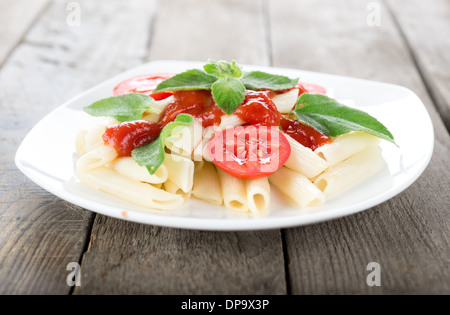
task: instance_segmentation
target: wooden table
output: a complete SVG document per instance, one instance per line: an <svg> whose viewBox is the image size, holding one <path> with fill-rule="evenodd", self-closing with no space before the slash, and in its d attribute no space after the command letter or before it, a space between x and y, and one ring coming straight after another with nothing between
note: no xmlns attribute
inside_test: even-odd
<svg viewBox="0 0 450 315"><path fill-rule="evenodd" d="M450 3L446 0L385 0L381 1L343 0L130 0L126 1L0 0L0 125L1 139L0 170L0 294L356 294L450 294L450 136ZM288 229L244 232L212 232L184 230L137 224L96 214L63 201L39 187L19 172L13 161L17 147L30 128L50 111L79 93L125 70L148 61L166 59L205 61L209 58L235 60L241 63L285 67L358 77L403 85L417 93L426 105L435 127L435 148L432 160L422 176L409 188L391 200L362 213L325 223ZM380 264L381 286L368 286L366 279L370 272L366 267L372 261ZM81 286L68 286L66 279L71 271L69 262L81 264Z"/></svg>

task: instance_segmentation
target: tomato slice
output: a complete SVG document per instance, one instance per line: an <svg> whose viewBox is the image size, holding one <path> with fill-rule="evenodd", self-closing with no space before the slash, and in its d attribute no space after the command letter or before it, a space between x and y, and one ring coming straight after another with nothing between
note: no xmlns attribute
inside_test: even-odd
<svg viewBox="0 0 450 315"><path fill-rule="evenodd" d="M263 177L272 174L282 167L290 156L291 149L287 139L277 127L259 126L248 125L231 128L228 128L216 134L207 144L207 149L210 156L218 167L230 174L239 178L250 179Z"/></svg>
<svg viewBox="0 0 450 315"><path fill-rule="evenodd" d="M138 75L123 81L118 84L113 90L113 95L117 96L130 93L140 93L145 94L150 96L156 100L162 100L174 94L170 92L151 93L156 88L158 84L167 79L172 77L175 74L167 73L153 73L155 74Z"/></svg>
<svg viewBox="0 0 450 315"><path fill-rule="evenodd" d="M303 82L299 82L295 87L300 89L300 95L304 93L319 94L327 95L327 90L323 87L319 85L311 83Z"/></svg>

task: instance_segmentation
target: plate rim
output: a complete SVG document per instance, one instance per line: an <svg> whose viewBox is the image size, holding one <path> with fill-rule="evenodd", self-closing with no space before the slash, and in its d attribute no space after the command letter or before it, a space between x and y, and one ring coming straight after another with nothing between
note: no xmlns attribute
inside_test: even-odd
<svg viewBox="0 0 450 315"><path fill-rule="evenodd" d="M242 67L278 70L285 71L297 71L314 75L325 76L336 79L342 78L374 84L378 84L404 90L409 95L415 98L427 114L425 118L430 128L429 148L419 169L411 176L398 185L383 193L353 205L338 208L334 211L320 211L301 214L297 216L271 217L269 221L266 217L254 217L247 219L232 219L198 218L182 217L149 213L143 213L127 210L127 217L124 217L119 209L80 197L70 193L59 190L55 186L39 180L30 168L23 164L20 159L20 155L27 138L52 114L67 107L78 99L87 95L107 84L116 78L120 77L144 67L150 67L155 64L174 63L186 66L187 64L196 66L205 62L182 60L154 60L134 67L111 77L80 93L53 109L38 121L27 133L18 147L14 159L16 167L27 177L39 186L60 198L68 202L95 213L101 214L123 220L144 224L192 230L217 231L248 231L280 229L316 224L352 215L374 207L392 198L412 185L423 173L430 163L434 150L435 139L433 122L423 101L411 90L403 86L394 84L333 74L290 68L250 65L242 65Z"/></svg>

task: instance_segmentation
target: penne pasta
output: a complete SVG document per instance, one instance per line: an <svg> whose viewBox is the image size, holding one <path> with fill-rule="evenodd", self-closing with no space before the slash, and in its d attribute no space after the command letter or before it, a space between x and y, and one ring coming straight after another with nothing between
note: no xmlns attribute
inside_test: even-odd
<svg viewBox="0 0 450 315"><path fill-rule="evenodd" d="M270 202L270 186L269 182L268 177L263 177L255 179L249 179L245 180L245 185L247 197L248 204L250 210L254 215L259 216L267 215Z"/></svg>
<svg viewBox="0 0 450 315"><path fill-rule="evenodd" d="M221 205L223 202L222 193L217 172L213 164L208 162L204 162L202 168L194 173L194 181L192 193L195 197L216 205Z"/></svg>
<svg viewBox="0 0 450 315"><path fill-rule="evenodd" d="M117 154L116 150L109 146L102 145L97 148L82 155L78 160L76 164L76 169L82 171L86 171L94 169L102 166L112 161L117 158Z"/></svg>
<svg viewBox="0 0 450 315"><path fill-rule="evenodd" d="M181 189L186 193L190 192L193 186L194 164L192 160L181 156L177 156L172 154L166 154L163 164L168 170L168 178L172 181Z"/></svg>
<svg viewBox="0 0 450 315"><path fill-rule="evenodd" d="M283 193L292 199L298 206L303 207L316 206L322 204L325 199L324 193L307 178L305 176L286 167L282 167L275 173L269 176L269 181Z"/></svg>
<svg viewBox="0 0 450 315"><path fill-rule="evenodd" d="M249 210L245 188L244 182L240 179L233 176L216 167L218 175L225 207L231 210L239 212L248 212Z"/></svg>
<svg viewBox="0 0 450 315"><path fill-rule="evenodd" d="M174 96L170 96L162 100L156 101L151 105L152 109L155 110L162 112L166 107L168 105L171 103L173 103L175 100Z"/></svg>
<svg viewBox="0 0 450 315"><path fill-rule="evenodd" d="M289 91L281 94L279 94L273 97L272 100L276 106L279 112L283 114L287 114L291 112L294 108L296 104L299 94L299 89L293 89Z"/></svg>
<svg viewBox="0 0 450 315"><path fill-rule="evenodd" d="M125 200L143 207L164 210L174 209L180 206L185 202L182 196L177 194L173 194L161 189L156 188L150 184L144 183L131 179L105 167L100 167L86 172L84 171L78 171L77 174L78 178L85 184L91 188L105 192Z"/></svg>
<svg viewBox="0 0 450 315"><path fill-rule="evenodd" d="M123 157L113 160L108 166L112 169L121 174L136 180L139 181L153 184L157 184L164 183L168 178L168 171L166 165L161 165L156 172L152 175L148 172L147 168L138 164L133 158L129 157Z"/></svg>
<svg viewBox="0 0 450 315"><path fill-rule="evenodd" d="M192 193L190 192L185 192L175 183L169 179L164 183L164 188L166 191L170 193L179 195L183 197L184 202L187 202L190 198Z"/></svg>
<svg viewBox="0 0 450 315"><path fill-rule="evenodd" d="M291 146L291 153L288 159L285 164L285 166L297 172L301 173L307 177L307 178L311 178L318 175L328 168L329 163L320 157L316 154L309 148L305 147L287 134L284 134L288 141Z"/></svg>
<svg viewBox="0 0 450 315"><path fill-rule="evenodd" d="M245 124L245 121L241 119L235 114L230 114L232 115L225 115L221 117L221 122L219 126L220 129L224 129L226 128L240 126Z"/></svg>
<svg viewBox="0 0 450 315"><path fill-rule="evenodd" d="M380 170L383 164L383 161L380 150L378 146L372 146L356 154L339 164L332 167L315 179L314 183L320 190L324 192L325 196L329 197L342 192L348 189L374 173Z"/></svg>
<svg viewBox="0 0 450 315"><path fill-rule="evenodd" d="M324 159L332 166L336 165L355 154L371 146L377 145L380 141L380 139L364 132L351 132L338 137L331 143L318 148L314 152Z"/></svg>
<svg viewBox="0 0 450 315"><path fill-rule="evenodd" d="M87 130L82 130L80 131L79 131L76 137L75 144L76 148L76 152L78 156L80 156L86 153L86 138Z"/></svg>
<svg viewBox="0 0 450 315"><path fill-rule="evenodd" d="M197 121L189 126L180 128L180 130L174 132L171 136L166 138L165 143L166 147L173 153L186 157L191 158L195 148L201 143L202 137L202 125Z"/></svg>

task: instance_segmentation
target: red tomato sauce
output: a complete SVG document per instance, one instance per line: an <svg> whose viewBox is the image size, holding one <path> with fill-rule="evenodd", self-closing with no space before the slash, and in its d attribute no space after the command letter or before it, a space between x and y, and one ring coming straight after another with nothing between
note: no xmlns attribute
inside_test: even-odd
<svg viewBox="0 0 450 315"><path fill-rule="evenodd" d="M159 121L164 127L168 123L174 121L177 116L182 113L190 115L200 120L204 128L216 124L220 124L221 118L225 113L215 104L210 91L204 90L192 90L190 91L178 91L174 93L174 97L175 101L167 106L164 110Z"/></svg>
<svg viewBox="0 0 450 315"><path fill-rule="evenodd" d="M321 133L313 128L302 123L298 121L282 117L280 121L280 128L287 134L304 146L314 150L325 144L333 142L330 137Z"/></svg>
<svg viewBox="0 0 450 315"><path fill-rule="evenodd" d="M240 118L245 121L251 125L274 126L278 126L281 118L281 113L277 110L276 106L273 102L269 97L269 91L247 91L243 104L236 109L234 113Z"/></svg>
<svg viewBox="0 0 450 315"><path fill-rule="evenodd" d="M103 136L104 143L113 147L117 152L120 157L125 156L131 156L131 153L135 148L146 145L154 141L159 135L162 129L160 124L143 120L137 120L139 121L126 122L107 128Z"/></svg>

